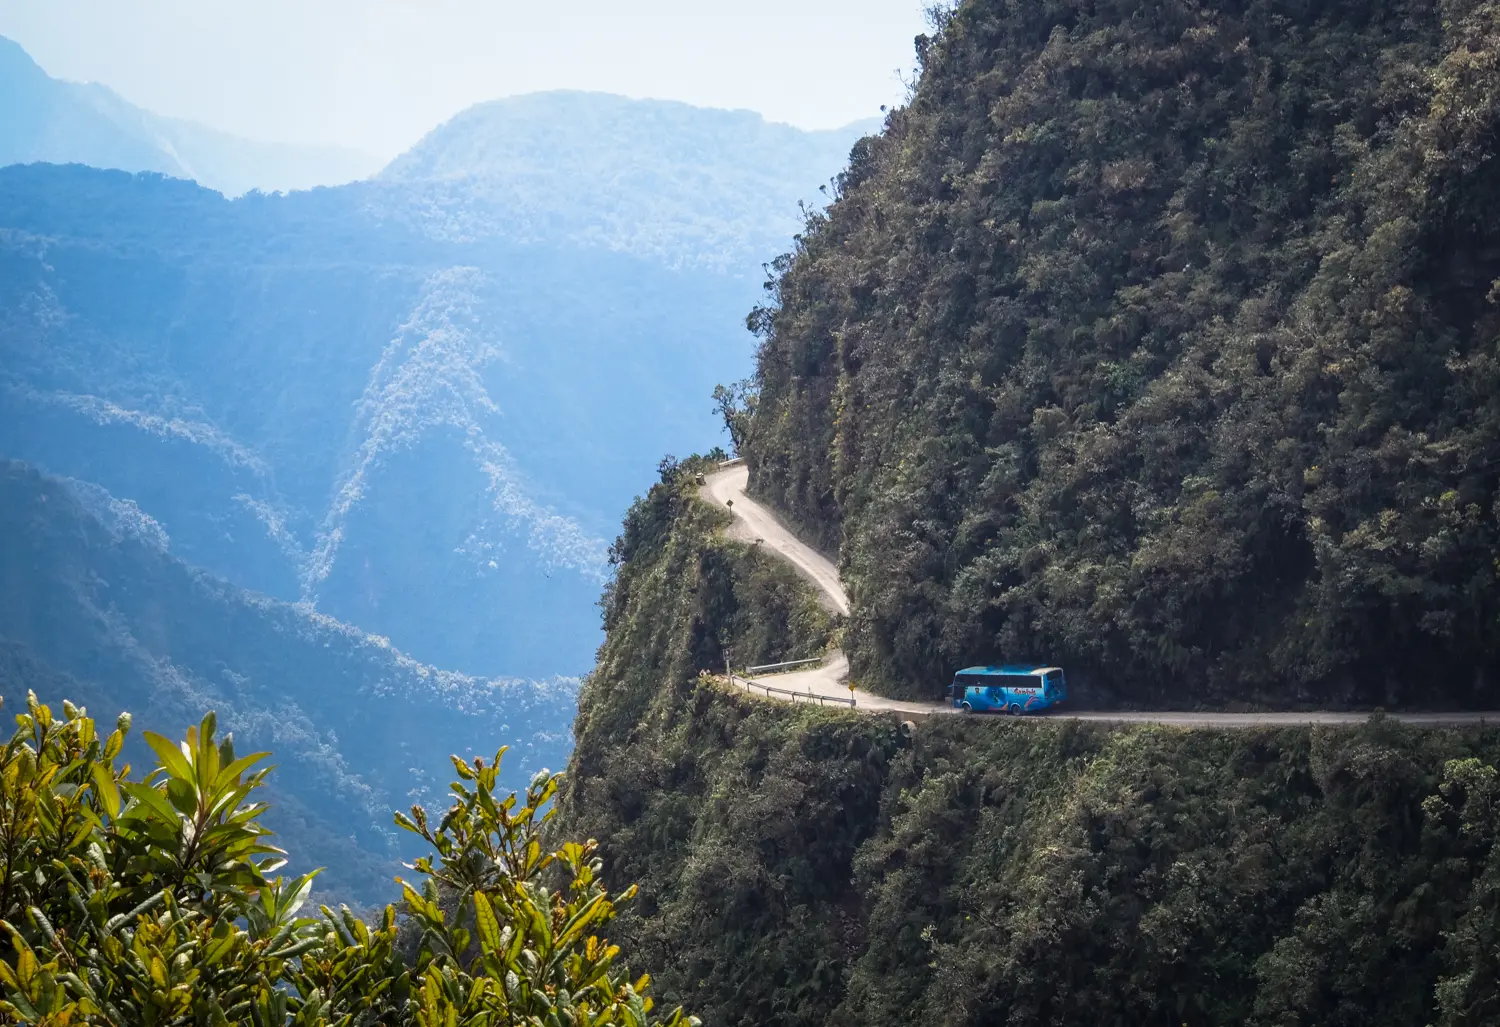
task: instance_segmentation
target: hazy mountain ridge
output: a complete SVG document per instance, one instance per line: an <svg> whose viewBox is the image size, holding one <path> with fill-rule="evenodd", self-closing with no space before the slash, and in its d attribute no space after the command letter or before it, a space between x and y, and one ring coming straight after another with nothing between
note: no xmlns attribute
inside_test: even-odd
<svg viewBox="0 0 1500 1027"><path fill-rule="evenodd" d="M129 537L165 553L170 551L170 538L158 522L143 511L135 501L118 499L97 483L71 479L60 479L70 490L82 509L99 521L116 540Z"/></svg>
<svg viewBox="0 0 1500 1027"><path fill-rule="evenodd" d="M430 434L448 428L461 434L464 448L485 480L494 513L504 519L510 535L522 535L545 569L565 568L602 581L606 545L602 539L589 536L576 522L534 502L505 448L487 435L485 428L501 412L481 377L483 366L504 358L502 346L485 334L477 310L483 275L477 268L457 267L435 272L423 282L417 306L382 353L355 408L354 430L363 436L357 451L349 458L305 569L303 599L315 600L319 585L332 573L349 515L364 498L372 472L385 453L411 447ZM504 548L504 538L485 519L463 541L463 549L484 555L482 564L497 566L488 554Z"/></svg>
<svg viewBox="0 0 1500 1027"><path fill-rule="evenodd" d="M191 180L233 196L255 189L266 191L302 189L355 181L376 172L380 161L368 155L341 147L276 144L243 139L194 122L160 116L133 105L105 86L53 80L13 41L0 37L0 166L19 163L77 163L136 172L152 171Z"/></svg>
<svg viewBox="0 0 1500 1027"><path fill-rule="evenodd" d="M245 258L232 243L241 232L266 242L261 205L228 204L201 193L192 206L210 245L181 250L168 239L125 244L72 237L70 229L8 248L15 288L27 291L11 310L37 310L29 323L15 313L0 381L15 413L0 426L8 452L131 498L160 522L179 555L247 586L291 600L319 601L327 610L400 636L400 616L379 616L382 593L409 592L410 581L370 584L369 569L409 542L410 525L382 524L382 498L405 489L390 469L420 452L420 463L446 474L426 529L440 549L409 563L432 587L508 575L511 595L548 589L575 611L568 621L540 621L515 633L539 638L526 664L536 673L583 670L595 628L590 603L602 572L604 541L540 500L494 431L503 415L480 371L497 359L494 296L482 295L487 277L471 267L444 267L442 253L407 253L427 266L370 261L348 240L323 240L324 251ZM488 657L408 638L437 662L506 673L503 639L491 639ZM42 188L95 175L15 168L5 174ZM143 197L181 199L179 185L138 180L125 186ZM130 280L135 316L117 306L89 307ZM356 218L344 229L366 239L385 234ZM469 600L487 622L507 603ZM557 651L546 655L539 639L550 626L557 634ZM344 318L355 305L363 322L353 334ZM324 311L311 325L309 304ZM36 217L16 205L17 219Z"/></svg>
<svg viewBox="0 0 1500 1027"><path fill-rule="evenodd" d="M759 289L758 253L726 270L724 248L700 245L693 232L727 204L722 192L670 195L669 243L644 250L564 233L522 243L503 232L465 241L379 211L392 204L420 205L427 174L445 174L461 164L435 137L380 183L229 201L172 179L37 165L0 170L0 388L11 401L0 417L0 452L102 487L156 519L176 555L245 587L316 607L386 637L428 663L484 674L582 673L599 638L594 602L604 567L605 538L662 453L692 448L717 431L708 396L715 383L743 376L750 344L741 324ZM733 153L749 152L766 133L787 144L761 161L783 182L781 196L743 201L763 236L783 240L773 208L795 209L800 181L810 196L838 165L837 147L748 115L583 95L568 100L636 113L589 159L576 125L566 131L577 171L569 194L589 194L642 118L654 110L745 138ZM655 162L695 144L657 139ZM738 246L758 248L742 224Z"/></svg>
<svg viewBox="0 0 1500 1027"><path fill-rule="evenodd" d="M803 225L797 202L822 200L819 189L844 162L854 141L879 125L878 120L813 133L767 121L754 112L709 110L674 102L635 100L607 94L560 91L532 94L475 105L433 131L384 169L376 179L375 210L413 225L436 237L462 242L499 236L521 244L551 240L624 252L660 260L672 266L699 266L739 274L752 273Z"/></svg>
<svg viewBox="0 0 1500 1027"><path fill-rule="evenodd" d="M277 785L337 836L353 836L370 859L388 864L401 851L388 814L415 801L441 801L435 790L447 781L449 752L485 754L504 742L517 750L507 769L517 784L542 765L559 765L569 747L565 726L576 696L577 679L479 679L422 665L379 638L306 608L254 595L181 563L164 551L138 518L102 521L74 498L81 492L127 516L139 510L92 485L48 479L15 462L2 462L0 477L0 639L79 683L68 696L42 694L43 701L67 698L132 710L143 727L173 733L209 709L249 747L273 749L283 768ZM349 855L316 842L304 858L330 865L331 886L369 895L384 882L336 865ZM55 686L49 676L21 667L1 682L8 701Z"/></svg>

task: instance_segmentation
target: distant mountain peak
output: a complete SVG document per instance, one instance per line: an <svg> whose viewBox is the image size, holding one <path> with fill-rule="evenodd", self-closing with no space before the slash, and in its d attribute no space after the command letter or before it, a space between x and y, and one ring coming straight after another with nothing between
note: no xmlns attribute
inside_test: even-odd
<svg viewBox="0 0 1500 1027"><path fill-rule="evenodd" d="M16 41L0 36L0 166L27 163L76 163L135 172L156 172L193 181L232 196L254 189L265 191L303 189L352 181L366 176L378 168L378 161L369 155L336 147L316 147L259 142L240 138L191 121L158 116L133 104L103 84L67 82L50 77Z"/></svg>
<svg viewBox="0 0 1500 1027"><path fill-rule="evenodd" d="M674 266L698 266L755 274L768 254L780 252L802 225L798 201L819 202L830 172L844 166L850 146L871 126L864 122L831 131L811 132L769 121L754 111L702 108L675 101L633 99L606 93L555 90L475 104L432 131L378 175L380 214L414 223L429 235L458 242L496 237L522 243L566 241L661 260Z"/></svg>
<svg viewBox="0 0 1500 1027"><path fill-rule="evenodd" d="M707 108L672 100L638 99L610 93L573 90L555 90L518 95L474 104L437 127L379 174L383 181L407 181L456 174L474 177L503 171L496 161L523 160L543 152L551 164L560 158L576 157L614 166L621 156L640 164L667 153L689 164L721 166L741 163L752 157L783 158L783 154L765 152L768 145L803 158L822 158L832 146L841 162L853 141L876 124L863 122L832 130L809 131L772 121L752 110Z"/></svg>
<svg viewBox="0 0 1500 1027"><path fill-rule="evenodd" d="M39 74L46 75L21 45L8 37L0 36L0 69L23 68L32 69Z"/></svg>

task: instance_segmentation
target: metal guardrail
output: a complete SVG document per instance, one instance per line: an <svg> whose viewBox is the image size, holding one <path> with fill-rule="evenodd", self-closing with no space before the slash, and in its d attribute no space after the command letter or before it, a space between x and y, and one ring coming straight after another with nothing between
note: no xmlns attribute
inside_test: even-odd
<svg viewBox="0 0 1500 1027"><path fill-rule="evenodd" d="M765 665L753 666L745 668L747 672L751 673L772 670L789 667L822 662L822 657L814 657L814 658L786 661Z"/></svg>
<svg viewBox="0 0 1500 1027"><path fill-rule="evenodd" d="M740 685L753 694L755 689L762 689L769 699L772 693L786 696L794 702L805 700L809 702L817 702L820 706L829 703L847 706L852 709L857 705L853 697L847 699L808 692L799 692L768 685L730 673L729 678L732 684Z"/></svg>

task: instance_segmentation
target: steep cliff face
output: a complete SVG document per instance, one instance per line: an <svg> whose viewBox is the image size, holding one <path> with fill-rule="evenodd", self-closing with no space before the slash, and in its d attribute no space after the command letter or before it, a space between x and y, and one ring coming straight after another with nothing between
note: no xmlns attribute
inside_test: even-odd
<svg viewBox="0 0 1500 1027"><path fill-rule="evenodd" d="M714 536L722 517L693 500L690 482L658 484L632 511L616 549L617 575L605 602L608 637L582 694L562 819L568 832L597 837L615 882L640 882L640 901L616 934L655 969L664 1002L686 1002L709 1023L744 1026L894 1024L1133 1025L1474 1025L1491 1022L1500 991L1492 939L1500 935L1500 733L1410 730L1377 719L1363 728L1217 731L958 718L923 720L909 736L896 720L751 698L699 673L716 668L721 644L738 646L750 658L803 654L826 642L828 626L798 582L755 550Z"/></svg>
<svg viewBox="0 0 1500 1027"><path fill-rule="evenodd" d="M968 0L919 46L923 73L911 103L857 148L836 201L777 266L771 302L751 318L763 335L746 453L755 487L841 554L854 609L846 646L866 685L919 695L962 665L1007 658L1059 661L1096 697L1139 701L1482 705L1495 699L1500 418L1495 415L1499 186L1494 160L1500 9L1488 2L1158 4Z"/></svg>

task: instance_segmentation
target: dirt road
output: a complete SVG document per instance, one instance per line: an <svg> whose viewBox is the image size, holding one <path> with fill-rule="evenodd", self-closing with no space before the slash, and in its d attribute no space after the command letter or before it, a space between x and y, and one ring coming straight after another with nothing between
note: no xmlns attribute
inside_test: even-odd
<svg viewBox="0 0 1500 1027"><path fill-rule="evenodd" d="M782 557L816 586L828 609L847 615L850 607L833 561L800 541L772 511L747 496L748 470L742 462L731 462L707 477L701 491L705 498L735 516L730 536L761 545ZM854 701L854 708L861 711L909 713L915 715L949 715L957 712L944 703L889 699L849 686L848 661L842 652L834 651L817 668L749 677L735 673L736 681L751 691L788 701ZM1168 711L1140 712L1096 712L1065 709L1022 718L1027 721L1064 719L1119 723L1151 723L1189 727L1237 727L1359 724L1369 719L1370 713L1318 711L1313 712L1209 713ZM1445 713L1390 713L1391 718L1416 726L1444 727L1500 723L1500 711Z"/></svg>
<svg viewBox="0 0 1500 1027"><path fill-rule="evenodd" d="M746 541L758 542L779 554L815 585L826 605L835 612L845 615L849 613L848 600L840 581L836 565L828 558L800 541L771 511L747 496L748 469L742 462L728 466L707 478L704 491L717 506L728 507L736 519L730 535Z"/></svg>

